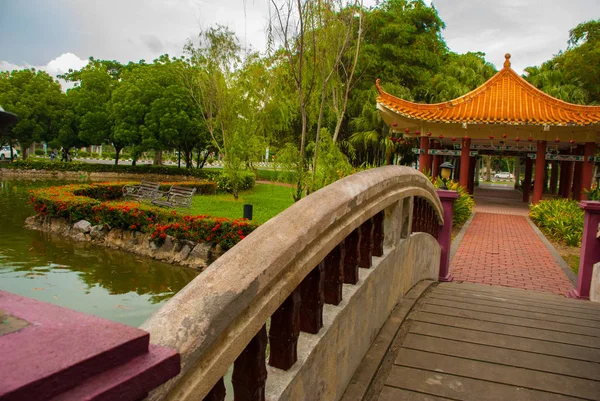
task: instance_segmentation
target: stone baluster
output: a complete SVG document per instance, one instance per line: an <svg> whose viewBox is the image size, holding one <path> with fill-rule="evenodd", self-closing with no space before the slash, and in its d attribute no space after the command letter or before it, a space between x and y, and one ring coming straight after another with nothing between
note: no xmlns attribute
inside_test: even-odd
<svg viewBox="0 0 600 401"><path fill-rule="evenodd" d="M271 324L269 332L270 352L269 365L283 370L287 370L293 366L297 359L297 343L300 330L300 307L301 299L300 292L297 288L283 303L275 312L271 318Z"/></svg>
<svg viewBox="0 0 600 401"><path fill-rule="evenodd" d="M234 396L236 401L265 401L265 385L267 377L267 372L265 363L267 342L266 326L265 324L250 342L236 360L234 366L232 380ZM271 357L273 354L273 348L271 345Z"/></svg>
<svg viewBox="0 0 600 401"><path fill-rule="evenodd" d="M370 268L372 264L373 236L374 226L372 219L369 219L363 223L360 227L360 239L359 246L360 250L359 257L359 267L364 268Z"/></svg>
<svg viewBox="0 0 600 401"><path fill-rule="evenodd" d="M384 231L384 212L382 211L378 213L373 217L373 223L374 227L373 232L373 242L372 255L378 257L384 256L383 255Z"/></svg>
<svg viewBox="0 0 600 401"><path fill-rule="evenodd" d="M317 334L323 325L324 286L325 278L325 261L322 261L312 270L302 282L300 286L301 301L300 308L300 330L307 333Z"/></svg>
<svg viewBox="0 0 600 401"><path fill-rule="evenodd" d="M346 250L344 261L344 283L351 284L355 284L359 281L358 275L358 271L360 259L360 229L356 228L345 240L345 252Z"/></svg>
<svg viewBox="0 0 600 401"><path fill-rule="evenodd" d="M210 391L203 399L203 401L224 401L226 396L226 391L223 378L221 378L213 387Z"/></svg>
<svg viewBox="0 0 600 401"><path fill-rule="evenodd" d="M342 299L342 289L344 281L345 241L343 241L338 245L324 258L324 266L325 270L324 274L325 278L324 299L327 304L338 305Z"/></svg>

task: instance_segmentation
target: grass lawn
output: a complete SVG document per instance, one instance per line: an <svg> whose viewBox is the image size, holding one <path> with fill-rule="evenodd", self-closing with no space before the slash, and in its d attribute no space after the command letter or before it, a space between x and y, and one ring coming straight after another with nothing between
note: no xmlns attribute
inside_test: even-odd
<svg viewBox="0 0 600 401"><path fill-rule="evenodd" d="M194 215L208 215L216 217L243 218L243 204L253 204L253 220L259 223L263 223L276 215L294 203L292 196L294 189L275 185L263 184L256 184L255 188L249 191L241 192L238 201L234 200L233 195L227 194L194 196L190 210L185 212Z"/></svg>

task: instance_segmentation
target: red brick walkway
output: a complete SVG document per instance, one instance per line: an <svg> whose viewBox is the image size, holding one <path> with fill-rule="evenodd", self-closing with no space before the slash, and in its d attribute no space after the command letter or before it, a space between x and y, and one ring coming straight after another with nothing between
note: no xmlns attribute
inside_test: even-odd
<svg viewBox="0 0 600 401"><path fill-rule="evenodd" d="M467 230L451 263L451 273L456 281L462 281L518 288L562 294L566 294L573 286L561 268L556 262L540 238L532 228L522 213L509 214L509 210L503 210L504 214L488 213L493 208L486 208L485 200L479 198L479 210Z"/></svg>

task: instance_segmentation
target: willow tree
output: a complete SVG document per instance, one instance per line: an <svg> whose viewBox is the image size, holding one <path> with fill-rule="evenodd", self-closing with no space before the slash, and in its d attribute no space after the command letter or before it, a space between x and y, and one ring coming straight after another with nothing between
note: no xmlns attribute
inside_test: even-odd
<svg viewBox="0 0 600 401"><path fill-rule="evenodd" d="M244 168L244 162L242 153L243 145L236 138L239 121L238 108L241 101L239 89L235 84L235 74L241 62L240 52L241 48L238 39L230 28L220 25L201 31L196 44L189 40L185 47L185 52L188 58L186 68L182 69L182 79L203 120L214 146L224 157L224 174L228 177L232 187L234 198L238 199L238 191L241 180L241 172Z"/></svg>

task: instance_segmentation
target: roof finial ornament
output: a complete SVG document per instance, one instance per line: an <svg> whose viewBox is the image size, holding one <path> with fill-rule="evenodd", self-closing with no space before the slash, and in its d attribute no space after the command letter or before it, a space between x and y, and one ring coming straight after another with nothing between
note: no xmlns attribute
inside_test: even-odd
<svg viewBox="0 0 600 401"><path fill-rule="evenodd" d="M511 67L511 63L510 60L511 56L510 53L506 53L505 56L504 68L509 68Z"/></svg>

